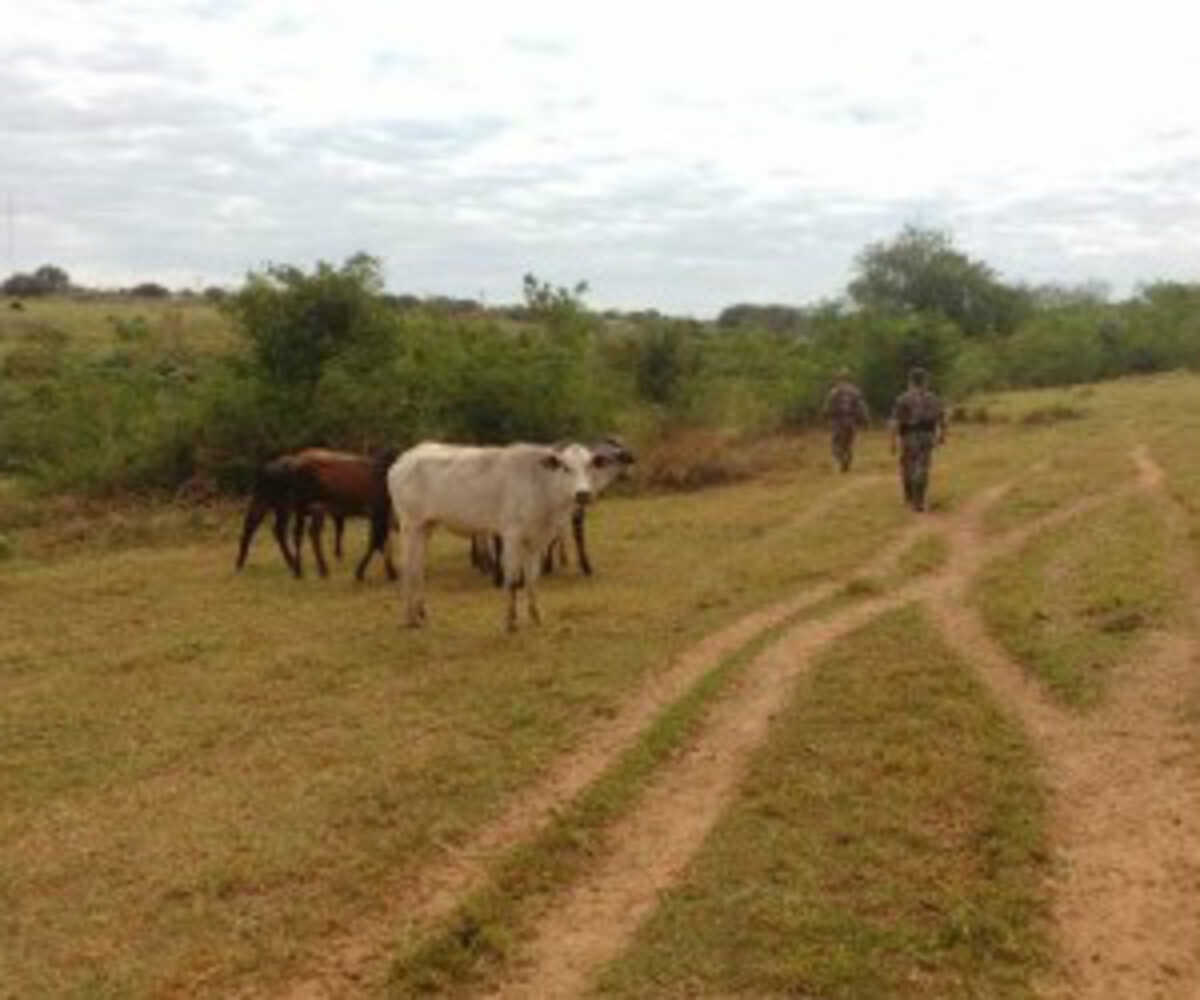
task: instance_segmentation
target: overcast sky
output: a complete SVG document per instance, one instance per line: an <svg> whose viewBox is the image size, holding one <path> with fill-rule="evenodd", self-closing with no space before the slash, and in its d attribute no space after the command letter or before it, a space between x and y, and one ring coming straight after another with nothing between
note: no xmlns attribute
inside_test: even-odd
<svg viewBox="0 0 1200 1000"><path fill-rule="evenodd" d="M364 250L381 258L391 291L516 301L527 270L555 284L589 281L589 305L710 316L735 301L805 303L842 294L865 244L895 237L906 223L949 231L959 249L1013 281L1108 282L1119 297L1151 279L1200 280L1200 14L1184 3L858 3L624 3L495 3L269 0L43 0L7 6L0 25L0 187L4 274L53 262L80 284L117 286L153 279L173 288L239 284L247 271L275 261L304 267Z"/></svg>

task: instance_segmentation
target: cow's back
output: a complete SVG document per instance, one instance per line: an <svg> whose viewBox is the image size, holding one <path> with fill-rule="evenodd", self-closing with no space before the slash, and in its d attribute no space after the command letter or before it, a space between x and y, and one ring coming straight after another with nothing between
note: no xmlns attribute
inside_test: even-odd
<svg viewBox="0 0 1200 1000"><path fill-rule="evenodd" d="M381 471L374 461L366 456L354 453L312 448L296 453L292 459L293 475L297 500L303 503L320 502L336 515L351 516L368 513L384 495L384 485Z"/></svg>
<svg viewBox="0 0 1200 1000"><path fill-rule="evenodd" d="M534 445L515 444L503 447L458 446L426 441L403 453L388 472L388 487L398 516L420 523L439 524L461 534L483 532L501 534L511 525L540 526L571 500L559 496L551 489L552 479L538 466L545 456L545 449Z"/></svg>

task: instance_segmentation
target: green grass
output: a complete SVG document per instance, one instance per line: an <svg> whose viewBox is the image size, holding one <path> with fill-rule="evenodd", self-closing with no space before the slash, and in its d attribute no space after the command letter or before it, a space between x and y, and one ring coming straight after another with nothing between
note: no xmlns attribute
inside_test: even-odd
<svg viewBox="0 0 1200 1000"><path fill-rule="evenodd" d="M605 499L588 520L595 579L568 572L545 583L542 628L503 635L503 598L468 567L463 542L438 535L428 583L429 629L400 628L400 596L374 566L368 584L355 586L349 572L365 541L360 524L347 533L347 559L329 580L292 581L264 531L242 575L232 573L241 505L201 507L36 496L0 481L0 992L21 996L218 996L279 986L343 931L384 910L382 896L470 837L693 642L750 611L823 581L842 586L813 616L944 567L948 550L937 521L999 482L1015 484L985 524L997 535L1081 497L1132 481L1131 447L1148 442L1194 543L1200 542L1200 379L1164 375L1072 390L988 398L1009 420L955 428L934 461L929 526L885 581L865 575L868 562L909 523L883 435L863 435L850 477L832 475L824 433L785 439L758 478L716 490ZM605 982L618 995L657 995L660 987L760 995L789 986L818 995L1022 996L1041 953L1038 795L1023 745L918 617L906 612L852 638L829 654L776 730L741 797L680 888ZM1179 585L1160 503L1139 493L1029 542L1027 548L989 567L975 594L996 637L1067 702L1088 705L1150 630L1170 620ZM501 969L530 913L588 866L596 837L625 812L754 649L734 652L563 813L550 831L499 861L494 892L470 899L448 924L398 949L394 988L424 982L459 984ZM1027 427L1020 415L1060 404L1087 411L1082 418ZM478 949L446 945L446 934L465 930ZM837 503L807 512L846 485Z"/></svg>
<svg viewBox="0 0 1200 1000"><path fill-rule="evenodd" d="M881 997L1031 997L1031 977L1046 959L1044 804L1033 758L1019 730L992 705L968 668L949 653L919 613L910 608L890 614L842 641L822 656L791 706L774 720L769 742L756 756L739 795L682 878L638 933L634 945L607 969L596 992L611 997L760 996Z"/></svg>
<svg viewBox="0 0 1200 1000"><path fill-rule="evenodd" d="M559 811L548 828L501 859L493 870L487 886L466 899L438 928L403 947L389 974L389 994L398 997L459 990L496 976L506 961L519 951L520 938L541 905L587 868L608 826L634 805L637 794L654 771L682 747L703 719L704 711L725 687L730 677L788 625L825 609L822 604L763 633L709 670L679 700L668 706L623 755L573 801Z"/></svg>
<svg viewBox="0 0 1200 1000"><path fill-rule="evenodd" d="M1034 538L1014 554L984 569L973 594L989 629L1012 656L1043 681L1054 696L1068 704L1085 707L1101 700L1113 668L1131 656L1150 630L1164 622L1178 592L1171 574L1166 526L1159 508L1145 497L1133 497L1084 514L1064 527Z"/></svg>
<svg viewBox="0 0 1200 1000"><path fill-rule="evenodd" d="M240 343L228 319L215 305L201 299L188 300L176 298L164 300L115 296L81 298L52 296L25 299L21 311L0 307L0 359L18 345L45 341L48 337L85 356L96 356L119 346L129 347L152 342L162 349L208 355L226 354L239 348Z"/></svg>
<svg viewBox="0 0 1200 1000"><path fill-rule="evenodd" d="M224 530L175 545L157 533L97 549L87 538L57 543L48 562L31 558L47 525L14 529L21 555L0 566L0 684L0 853L5 861L0 903L10 919L0 927L0 978L19 994L225 995L238 984L276 982L335 930L371 912L377 885L394 884L498 813L507 801L691 642L750 610L813 582L846 574L903 520L888 491L869 483L850 504L815 522L802 519L805 508L839 483L825 470L810 472L801 443L786 477L707 493L606 500L589 517L589 543L598 575L589 581L570 571L545 583L543 628L502 634L504 598L468 567L463 541L438 535L429 581L430 628L417 632L400 627L400 591L381 582L377 566L364 587L353 584L348 563L364 544L360 525L347 535L348 559L329 580L292 581L266 533L259 535L243 574L232 573L239 513L231 509Z"/></svg>
<svg viewBox="0 0 1200 1000"><path fill-rule="evenodd" d="M587 869L602 844L606 829L636 804L636 797L655 771L681 749L703 721L705 712L737 673L796 623L822 618L848 604L845 595L834 594L769 627L708 670L680 699L665 708L631 747L573 801L558 812L546 830L501 858L493 867L487 885L467 899L435 929L403 945L389 975L389 994L398 997L462 991L495 980L509 960L519 955L521 941L532 920L557 892Z"/></svg>

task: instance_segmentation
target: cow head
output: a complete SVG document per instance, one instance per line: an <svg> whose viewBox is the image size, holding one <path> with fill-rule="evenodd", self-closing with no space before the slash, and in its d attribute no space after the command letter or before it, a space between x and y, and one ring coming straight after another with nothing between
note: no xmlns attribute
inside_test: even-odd
<svg viewBox="0 0 1200 1000"><path fill-rule="evenodd" d="M563 482L567 484L574 502L579 505L590 503L597 489L593 481L592 451L584 446L576 443L556 446L549 449L541 461L542 466L557 475L565 477Z"/></svg>
<svg viewBox="0 0 1200 1000"><path fill-rule="evenodd" d="M600 492L616 479L626 476L629 468L636 461L633 452L618 439L612 436L603 438L588 447L591 454L592 478L596 494Z"/></svg>

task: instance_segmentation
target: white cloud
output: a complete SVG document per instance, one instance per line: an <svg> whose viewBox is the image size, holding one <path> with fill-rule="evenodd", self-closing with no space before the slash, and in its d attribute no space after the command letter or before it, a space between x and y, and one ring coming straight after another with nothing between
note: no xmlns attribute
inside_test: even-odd
<svg viewBox="0 0 1200 1000"><path fill-rule="evenodd" d="M269 258L304 264L363 249L383 256L396 289L515 299L525 269L558 281L590 280L595 304L709 313L738 300L802 301L843 291L856 252L911 221L952 229L963 249L1015 279L1107 280L1120 291L1143 279L1191 276L1199 219L1200 126L1190 108L1200 75L1191 50L1196 18L1175 4L1131 7L1013 2L995 8L943 3L725 6L612 2L584 9L560 3L397 5L387 0L144 3L49 0L9 11L0 48L0 191L16 201L13 269L56 261L81 280L159 280L167 272L230 282Z"/></svg>

